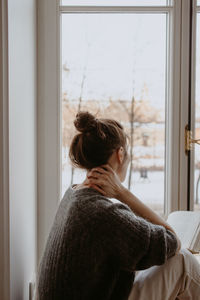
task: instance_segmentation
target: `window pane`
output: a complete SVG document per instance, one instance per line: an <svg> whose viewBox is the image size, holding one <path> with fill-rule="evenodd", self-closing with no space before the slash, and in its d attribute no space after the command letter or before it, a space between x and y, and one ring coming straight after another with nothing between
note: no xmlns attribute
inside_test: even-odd
<svg viewBox="0 0 200 300"><path fill-rule="evenodd" d="M85 175L83 171L73 169L68 160L68 151L71 139L75 132L73 125L73 121L78 110L87 110L99 117L113 118L120 121L129 135L132 136L132 171L129 166L125 183L136 195L159 212L163 214L164 208L165 145L165 132L166 58L166 14L66 14L62 18L62 97L63 127L63 141L62 182L63 194L71 182L76 183L82 181Z"/></svg>
<svg viewBox="0 0 200 300"><path fill-rule="evenodd" d="M200 0L197 0L197 5L200 6Z"/></svg>
<svg viewBox="0 0 200 300"><path fill-rule="evenodd" d="M61 0L61 5L76 5L85 6L89 5L100 6L119 6L117 5L126 6L162 6L171 5L172 3L172 1L168 0Z"/></svg>
<svg viewBox="0 0 200 300"><path fill-rule="evenodd" d="M200 137L200 27L200 15L198 12L197 17L197 38L196 59L196 97L195 102L196 100L196 106L195 127L195 135L198 140ZM195 174L194 178L195 178L194 182L195 186L194 193L194 206L196 210L200 210L200 159L200 146L195 144Z"/></svg>

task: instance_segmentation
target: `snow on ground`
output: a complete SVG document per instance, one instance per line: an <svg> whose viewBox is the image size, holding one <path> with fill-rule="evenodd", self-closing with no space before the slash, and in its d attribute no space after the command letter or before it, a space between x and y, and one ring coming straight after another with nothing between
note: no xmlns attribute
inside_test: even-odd
<svg viewBox="0 0 200 300"><path fill-rule="evenodd" d="M148 171L147 176L148 174L148 179L141 179L139 171L133 171L132 176L131 187L131 191L142 201L154 209L159 212L164 212L164 171ZM66 190L71 183L71 166L67 159L63 157L62 180L62 197ZM74 169L74 178L73 183L81 183L85 178L85 171L78 169ZM129 169L128 169L126 178L123 184L128 188L128 179ZM200 171L195 169L195 179L194 181L196 186L197 179ZM199 187L199 203L200 201L200 185Z"/></svg>

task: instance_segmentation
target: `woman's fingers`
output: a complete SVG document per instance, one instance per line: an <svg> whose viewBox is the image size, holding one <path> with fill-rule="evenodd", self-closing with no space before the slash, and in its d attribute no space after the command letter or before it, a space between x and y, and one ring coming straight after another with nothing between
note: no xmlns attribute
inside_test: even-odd
<svg viewBox="0 0 200 300"><path fill-rule="evenodd" d="M87 179L90 186L95 188L98 191L104 195L108 197L115 197L119 185L118 182L119 180L114 171L108 164L107 164L96 167L90 170L87 175Z"/></svg>
<svg viewBox="0 0 200 300"><path fill-rule="evenodd" d="M105 185L106 181L103 177L98 178L94 177L88 177L88 180L89 184L96 184L102 187Z"/></svg>
<svg viewBox="0 0 200 300"><path fill-rule="evenodd" d="M108 172L104 169L100 167L95 167L97 168L93 168L89 173L95 172L101 174L107 174Z"/></svg>
<svg viewBox="0 0 200 300"><path fill-rule="evenodd" d="M99 173L95 171L91 171L87 174L87 178L98 178Z"/></svg>
<svg viewBox="0 0 200 300"><path fill-rule="evenodd" d="M101 174L107 174L107 175L111 173L112 174L114 173L113 169L107 164L103 165L102 165L98 167L96 167L92 169L91 169L89 173L93 172L97 172Z"/></svg>
<svg viewBox="0 0 200 300"><path fill-rule="evenodd" d="M105 173L100 173L100 172L96 170L93 170L91 171L87 174L88 179L89 178L93 178L91 177L96 178L102 178L106 180L108 180L108 175Z"/></svg>
<svg viewBox="0 0 200 300"><path fill-rule="evenodd" d="M105 171L105 169L113 174L114 172L114 171L110 165L108 164L104 164L106 165L102 165L101 168L104 168Z"/></svg>

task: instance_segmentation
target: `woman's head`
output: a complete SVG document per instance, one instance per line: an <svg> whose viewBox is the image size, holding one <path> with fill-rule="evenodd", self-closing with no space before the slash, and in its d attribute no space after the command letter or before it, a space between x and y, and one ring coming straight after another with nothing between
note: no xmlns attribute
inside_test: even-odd
<svg viewBox="0 0 200 300"><path fill-rule="evenodd" d="M124 180L125 174L124 176L125 171L123 167L128 158L127 149L127 136L124 131L122 125L116 121L112 119L97 119L91 114L87 112L79 112L76 116L74 123L76 128L79 133L75 135L73 139L70 147L69 156L74 166L84 169L89 170L93 168L107 163L111 160L113 164L116 160L119 162L118 171L122 173L121 179ZM120 171L120 165L123 170Z"/></svg>

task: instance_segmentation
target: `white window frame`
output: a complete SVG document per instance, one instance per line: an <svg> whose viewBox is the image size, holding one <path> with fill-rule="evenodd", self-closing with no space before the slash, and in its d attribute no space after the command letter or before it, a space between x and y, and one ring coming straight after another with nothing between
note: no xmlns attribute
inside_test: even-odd
<svg viewBox="0 0 200 300"><path fill-rule="evenodd" d="M9 117L8 94L8 12L7 1L1 1L0 6L0 20L1 18L0 27L0 264L1 268L0 281L0 299L10 299L10 236L9 232L10 228L9 211Z"/></svg>
<svg viewBox="0 0 200 300"><path fill-rule="evenodd" d="M182 0L181 9L181 13L182 17L181 18L181 50L180 55L181 59L180 66L180 101L181 105L180 118L180 137L179 135L180 143L180 156L179 179L180 177L179 186L179 207L178 205L179 210L189 210L193 207L190 201L190 193L188 184L189 170L190 168L188 162L188 157L185 153L185 127L187 123L188 125L189 120L189 116L188 111L190 98L189 93L189 87L191 78L190 77L190 65L191 59L190 54L191 56L190 41L190 33L191 9L193 4L195 0L186 1Z"/></svg>
<svg viewBox="0 0 200 300"><path fill-rule="evenodd" d="M61 116L60 61L61 57L60 42L60 14L73 12L80 13L86 12L91 13L95 12L102 13L134 13L141 12L148 13L152 13L170 12L170 18L169 27L170 35L169 46L171 50L168 54L169 67L168 74L169 95L166 96L172 101L168 101L167 114L169 118L166 129L166 145L168 146L166 160L166 205L165 210L167 214L171 211L178 210L187 210L188 206L188 197L187 182L188 170L187 157L184 150L184 128L188 121L188 91L189 79L187 75L189 67L189 34L187 31L190 18L188 10L191 1L177 0L174 1L174 8L168 7L131 7L95 6L91 7L81 6L65 6L59 7L59 1L51 0L38 1L38 259L40 258L61 196ZM176 102L171 100L176 98Z"/></svg>
<svg viewBox="0 0 200 300"><path fill-rule="evenodd" d="M192 0L192 14L193 16L191 26L192 26L191 31L191 36L192 42L190 51L191 53L191 94L190 113L189 118L190 128L194 136L195 130L195 115L196 99L195 95L196 77L196 31L197 13L200 13L200 5L198 6L197 7L197 2L196 0ZM190 151L189 160L189 164L188 171L189 177L188 181L189 181L188 187L189 185L189 189L188 191L190 196L189 199L189 206L190 210L194 210L194 187L195 189L194 181L195 159L195 151ZM194 138L198 138L200 137L196 137Z"/></svg>

